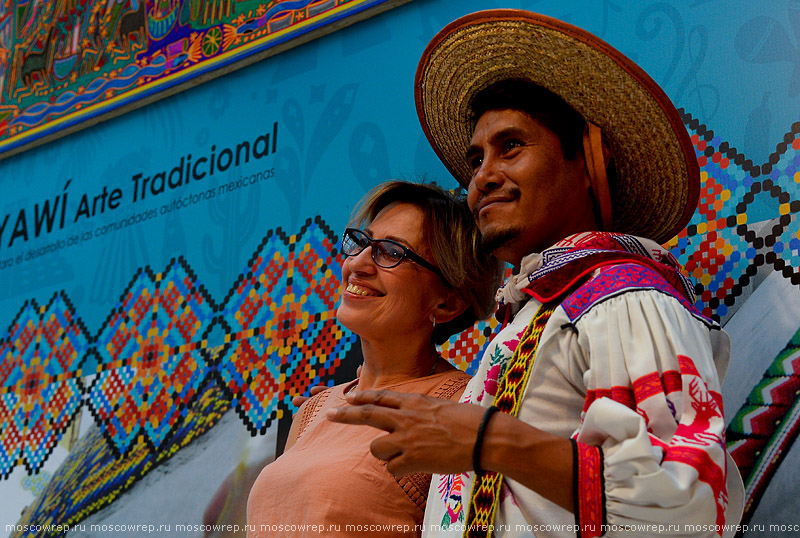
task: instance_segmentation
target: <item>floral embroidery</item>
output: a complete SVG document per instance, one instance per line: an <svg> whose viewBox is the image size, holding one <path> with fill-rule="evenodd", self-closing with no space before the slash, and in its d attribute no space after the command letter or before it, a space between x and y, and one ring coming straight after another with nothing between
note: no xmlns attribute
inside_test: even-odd
<svg viewBox="0 0 800 538"><path fill-rule="evenodd" d="M484 382L484 393L495 396L497 391L499 377L502 367L500 364L496 364L489 369L486 380Z"/></svg>
<svg viewBox="0 0 800 538"><path fill-rule="evenodd" d="M502 343L511 351L512 355L515 351L523 334L524 334L524 329L516 334L516 339L509 340Z"/></svg>
<svg viewBox="0 0 800 538"><path fill-rule="evenodd" d="M481 402L485 393L493 397L496 395L498 386L499 379L501 379L504 372L505 365L509 357L504 355L499 345L493 349L489 361L490 366L487 372L482 392L477 396L477 402Z"/></svg>
<svg viewBox="0 0 800 538"><path fill-rule="evenodd" d="M447 529L451 524L463 522L465 515L463 511L462 497L461 493L463 485L463 474L458 474L454 475L441 475L440 482L438 488L440 494L445 505L445 512L441 524L442 529Z"/></svg>

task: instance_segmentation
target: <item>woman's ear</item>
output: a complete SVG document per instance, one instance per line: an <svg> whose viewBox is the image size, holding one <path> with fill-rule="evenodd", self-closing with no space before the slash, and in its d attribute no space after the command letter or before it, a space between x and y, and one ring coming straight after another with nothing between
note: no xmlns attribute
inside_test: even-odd
<svg viewBox="0 0 800 538"><path fill-rule="evenodd" d="M454 319L464 312L468 307L466 301L451 290L450 290L444 298L435 306L430 318L433 322L435 315L435 323L436 325L448 322Z"/></svg>

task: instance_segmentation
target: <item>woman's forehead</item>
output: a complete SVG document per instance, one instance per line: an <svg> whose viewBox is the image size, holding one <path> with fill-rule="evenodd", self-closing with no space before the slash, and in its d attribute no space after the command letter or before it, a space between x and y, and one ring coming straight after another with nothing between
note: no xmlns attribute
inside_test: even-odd
<svg viewBox="0 0 800 538"><path fill-rule="evenodd" d="M364 230L375 239L391 239L402 243L416 249L424 246L423 230L424 212L415 205L405 202L393 202L380 210L372 221Z"/></svg>

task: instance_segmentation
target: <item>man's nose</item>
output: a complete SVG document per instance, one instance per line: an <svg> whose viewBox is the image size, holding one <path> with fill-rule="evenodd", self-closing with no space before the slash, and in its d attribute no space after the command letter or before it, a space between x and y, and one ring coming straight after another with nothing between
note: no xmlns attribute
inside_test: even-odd
<svg viewBox="0 0 800 538"><path fill-rule="evenodd" d="M471 182L478 191L484 193L492 191L498 188L502 183L502 175L498 173L498 166L497 159L489 155L483 158L481 164L472 177Z"/></svg>

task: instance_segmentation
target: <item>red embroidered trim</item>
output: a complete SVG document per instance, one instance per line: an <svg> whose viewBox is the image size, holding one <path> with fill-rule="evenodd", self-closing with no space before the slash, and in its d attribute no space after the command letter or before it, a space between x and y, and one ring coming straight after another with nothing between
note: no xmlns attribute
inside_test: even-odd
<svg viewBox="0 0 800 538"><path fill-rule="evenodd" d="M590 405L598 398L607 397L624 405L631 409L636 409L636 404L642 402L648 398L660 393L667 394L682 391L682 381L680 372L672 370L664 372L659 379L657 372L652 372L633 381L633 389L621 386L617 386L610 389L594 389L588 391L582 411L587 411ZM721 403L721 395L712 391L709 391L712 396Z"/></svg>
<svg viewBox="0 0 800 538"><path fill-rule="evenodd" d="M552 301L574 287L597 269L603 267L629 263L645 265L649 266L647 258L626 253L614 252L601 252L575 261L558 270L543 276L530 283L523 291L532 297L542 302Z"/></svg>
<svg viewBox="0 0 800 538"><path fill-rule="evenodd" d="M603 535L602 526L605 522L605 507L602 453L599 447L592 446L577 442L577 469L579 490L577 496L579 505L575 507L576 513L576 520L580 523L580 538L591 538Z"/></svg>
<svg viewBox="0 0 800 538"><path fill-rule="evenodd" d="M666 395L672 392L677 392L682 391L682 380L680 372L672 370L663 373L662 378L662 382L664 386Z"/></svg>
<svg viewBox="0 0 800 538"><path fill-rule="evenodd" d="M692 359L686 356L678 355L679 366L680 370L683 375L689 375L697 377L701 377Z"/></svg>
<svg viewBox="0 0 800 538"><path fill-rule="evenodd" d="M720 501L726 488L725 475L724 470L714 462L709 454L703 450L691 447L680 446L670 448L668 451L664 461L674 461L688 465L695 469L699 475L699 480L706 483L711 487L716 503L717 514L716 519L716 523L720 536L725 520L725 507Z"/></svg>
<svg viewBox="0 0 800 538"><path fill-rule="evenodd" d="M635 396L636 402L642 402L654 395L664 393L664 387L658 372L652 372L637 379L633 380L633 389Z"/></svg>
<svg viewBox="0 0 800 538"><path fill-rule="evenodd" d="M589 406L597 399L605 397L621 403L631 409L635 410L635 399L633 390L628 387L617 386L610 389L600 389L588 390L583 409L584 412L588 410Z"/></svg>

